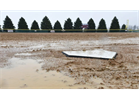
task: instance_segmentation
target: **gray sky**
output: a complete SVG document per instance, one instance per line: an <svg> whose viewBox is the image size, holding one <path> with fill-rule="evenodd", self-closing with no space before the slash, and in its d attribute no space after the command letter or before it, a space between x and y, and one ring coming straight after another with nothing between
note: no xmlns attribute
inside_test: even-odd
<svg viewBox="0 0 139 99"><path fill-rule="evenodd" d="M110 11L106 10L108 11L103 10L89 11L58 11L51 10L53 11L35 11L10 11L6 10L8 11L1 11L1 15L0 16L1 20L0 24L3 25L3 21L7 15L11 18L14 25L17 29L17 26L18 22L21 17L24 17L29 27L30 28L33 21L36 20L38 23L39 25L39 27L41 22L45 15L46 16L47 16L51 22L53 26L56 21L59 20L63 28L64 23L67 18L71 18L74 23L78 16L82 21L82 23L87 23L90 18L92 18L94 21L96 25L97 28L99 23L99 22L102 18L105 19L107 27L108 29L110 26L111 22L115 15L118 18L120 25L121 28L122 24L126 24L127 20L129 20L129 25L135 25L139 26L139 11L135 10L131 11L119 11L121 10L115 11L117 10L112 11L112 10Z"/></svg>

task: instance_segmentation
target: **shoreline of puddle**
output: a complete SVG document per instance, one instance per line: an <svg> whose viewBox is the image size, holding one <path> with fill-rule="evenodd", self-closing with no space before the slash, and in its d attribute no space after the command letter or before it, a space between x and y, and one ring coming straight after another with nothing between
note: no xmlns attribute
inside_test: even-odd
<svg viewBox="0 0 139 99"><path fill-rule="evenodd" d="M86 84L84 85L75 85L76 80L75 82L74 78L67 76L63 74L61 73L63 72L51 71L47 72L46 70L42 70L41 66L43 65L43 62L40 63L33 59L23 59L14 57L10 59L9 58L10 65L3 68L0 68L1 73L0 80L0 89L77 89L90 88L94 88L91 86ZM39 59L38 61L40 61Z"/></svg>
<svg viewBox="0 0 139 99"><path fill-rule="evenodd" d="M68 76L65 76L60 73L56 72L57 71L52 71L46 72L46 70L42 70L41 65L42 67L42 63L38 63L37 60L30 59L26 59L14 58L14 57L9 60L10 64L11 65L0 69L2 73L1 80L2 80L0 84L0 88L9 89L14 88L12 89L25 88L37 89L40 88L62 88L68 88L67 84L63 83L62 80L62 79L66 79L66 80L70 79L71 80L66 82L74 81L71 79L73 78L68 78Z"/></svg>
<svg viewBox="0 0 139 99"><path fill-rule="evenodd" d="M3 90L62 90L60 89L66 90L70 90L74 89L77 90L86 88L89 89L93 88L93 89L97 88L102 85L100 85L96 83L102 81L99 79L98 80L94 78L91 80L97 80L95 81L94 81L96 84L96 86L92 86L92 85L85 83L87 84L77 84L74 78L71 77L67 75L64 75L64 71L62 74L62 71L60 72L49 70L51 71L43 70L42 68L43 62L37 62L42 60L38 59L38 60L27 58L29 59L25 59L14 57L10 59L9 58L9 62L11 62L11 65L0 69L1 73L0 82L0 89ZM105 87L104 85L103 87Z"/></svg>

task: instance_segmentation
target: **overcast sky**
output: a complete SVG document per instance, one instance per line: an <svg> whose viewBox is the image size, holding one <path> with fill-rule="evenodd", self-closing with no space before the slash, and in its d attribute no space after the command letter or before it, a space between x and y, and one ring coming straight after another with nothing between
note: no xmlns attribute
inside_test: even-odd
<svg viewBox="0 0 139 99"><path fill-rule="evenodd" d="M115 15L118 18L120 25L121 28L122 24L126 24L128 19L129 21L129 25L135 25L139 26L139 11L135 10L131 11L115 11L117 10L111 11L106 10L108 11L101 10L95 11L64 11L40 11L42 10L38 11L10 11L6 10L8 11L1 11L1 15L0 16L1 20L0 24L3 25L3 21L7 15L10 17L15 27L17 28L17 26L18 22L21 17L24 17L29 27L30 28L33 21L36 20L38 23L39 25L39 27L41 22L45 15L46 16L47 16L51 22L53 26L56 21L59 20L63 28L64 23L67 18L71 18L73 23L74 22L75 22L78 16L82 21L82 23L87 23L90 18L92 18L94 21L96 25L97 28L99 23L99 22L102 18L105 19L107 27L108 29L110 26L111 22Z"/></svg>

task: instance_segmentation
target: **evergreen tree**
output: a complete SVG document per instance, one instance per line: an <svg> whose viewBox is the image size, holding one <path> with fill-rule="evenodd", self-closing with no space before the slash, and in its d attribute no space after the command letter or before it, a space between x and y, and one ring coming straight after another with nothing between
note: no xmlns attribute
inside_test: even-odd
<svg viewBox="0 0 139 99"><path fill-rule="evenodd" d="M66 32L70 32L73 31L73 24L71 19L69 18L65 21L64 25L64 29Z"/></svg>
<svg viewBox="0 0 139 99"><path fill-rule="evenodd" d="M55 32L61 32L62 28L60 22L58 21L56 21L54 25Z"/></svg>
<svg viewBox="0 0 139 99"><path fill-rule="evenodd" d="M88 22L88 27L87 32L95 32L96 31L95 27L96 27L93 19L91 18Z"/></svg>
<svg viewBox="0 0 139 99"><path fill-rule="evenodd" d="M81 22L80 18L76 18L78 19L74 22L74 31L77 32L81 32L82 30L82 26L81 28L82 24L82 20Z"/></svg>
<svg viewBox="0 0 139 99"><path fill-rule="evenodd" d="M6 33L8 29L13 29L14 31L15 28L11 20L7 15L4 21L3 29Z"/></svg>
<svg viewBox="0 0 139 99"><path fill-rule="evenodd" d="M51 23L47 16L45 16L42 21L41 24L41 28L43 31L47 30L45 31L49 31L53 28L52 27Z"/></svg>
<svg viewBox="0 0 139 99"><path fill-rule="evenodd" d="M37 22L35 21L37 20L34 20L31 26L31 30L33 31L36 30L34 31L39 31L39 26Z"/></svg>
<svg viewBox="0 0 139 99"><path fill-rule="evenodd" d="M107 32L107 29L106 24L104 19L102 18L99 23L99 25L97 31L98 32Z"/></svg>
<svg viewBox="0 0 139 99"><path fill-rule="evenodd" d="M121 30L121 32L125 32L126 28L126 26L127 25L123 24Z"/></svg>
<svg viewBox="0 0 139 99"><path fill-rule="evenodd" d="M110 28L110 32L120 32L120 28L118 20L115 16L114 19L112 21Z"/></svg>
<svg viewBox="0 0 139 99"><path fill-rule="evenodd" d="M19 20L18 25L18 32L28 32L29 30L28 26L24 18L22 16Z"/></svg>
<svg viewBox="0 0 139 99"><path fill-rule="evenodd" d="M1 28L1 24L0 27L0 32L2 32Z"/></svg>

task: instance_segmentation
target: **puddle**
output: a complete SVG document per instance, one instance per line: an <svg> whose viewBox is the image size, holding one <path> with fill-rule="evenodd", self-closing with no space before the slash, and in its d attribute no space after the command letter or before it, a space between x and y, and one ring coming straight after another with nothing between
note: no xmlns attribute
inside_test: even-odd
<svg viewBox="0 0 139 99"><path fill-rule="evenodd" d="M8 61L12 64L11 65L4 68L0 68L0 89L68 89L72 88L75 89L82 88L88 85L73 85L75 84L75 80L72 78L68 76L66 76L59 72L53 71L51 71L47 72L46 70L42 70L41 65L42 67L43 63L38 63L37 60L29 59L12 58Z"/></svg>
<svg viewBox="0 0 139 99"><path fill-rule="evenodd" d="M53 89L62 88L68 88L68 86L66 86L72 82L74 82L73 79L68 77L69 76L64 76L64 75L55 71L46 72L45 70L42 70L41 65L43 65L36 62L38 61L30 59L26 59L22 60L18 58L13 58L8 61L11 62L11 66L1 69L0 70L1 74L0 79L1 80L0 84L0 88L9 88L7 89L14 88L29 88L33 89L44 88L55 88ZM67 83L61 82L65 80L66 80Z"/></svg>

